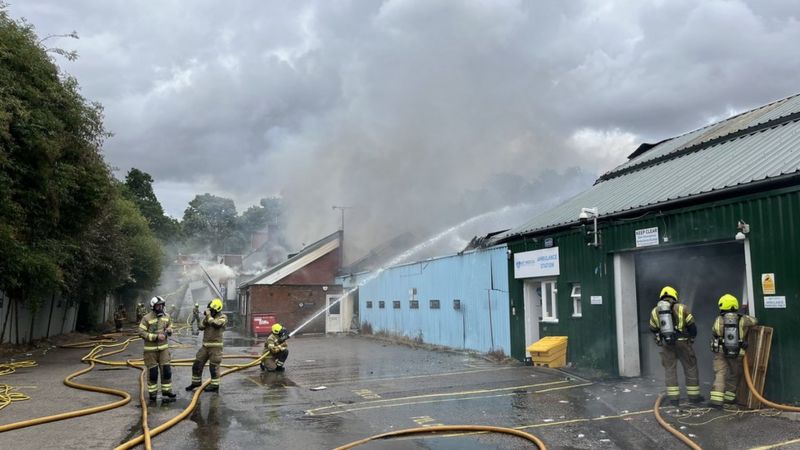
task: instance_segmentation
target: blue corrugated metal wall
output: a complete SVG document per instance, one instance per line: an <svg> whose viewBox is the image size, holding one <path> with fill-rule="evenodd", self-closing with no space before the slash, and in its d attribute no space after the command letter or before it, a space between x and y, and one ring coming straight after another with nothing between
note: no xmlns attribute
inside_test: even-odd
<svg viewBox="0 0 800 450"><path fill-rule="evenodd" d="M487 249L389 268L361 287L359 291L359 317L362 322L368 322L376 333L381 331L413 338L421 338L426 343L487 352L491 350L502 350L506 355L510 354L509 306L507 249L504 245ZM415 288L419 309L410 309L411 300L410 291ZM439 300L441 309L430 309L430 300ZM461 300L461 310L453 310L453 299ZM393 301L400 301L400 309L393 309ZM385 301L385 309L379 309L379 301ZM372 301L372 308L367 308L368 301Z"/></svg>

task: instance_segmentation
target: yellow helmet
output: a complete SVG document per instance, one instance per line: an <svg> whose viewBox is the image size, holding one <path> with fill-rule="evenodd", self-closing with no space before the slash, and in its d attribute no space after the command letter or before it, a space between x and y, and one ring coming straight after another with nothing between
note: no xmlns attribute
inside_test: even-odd
<svg viewBox="0 0 800 450"><path fill-rule="evenodd" d="M272 333L276 334L280 333L283 328L282 325L275 323L272 327Z"/></svg>
<svg viewBox="0 0 800 450"><path fill-rule="evenodd" d="M676 290L672 287L670 286L665 286L661 291L659 298L659 299L663 299L665 297L671 297L676 303L678 300L678 294Z"/></svg>
<svg viewBox="0 0 800 450"><path fill-rule="evenodd" d="M719 303L718 303L720 311L731 311L731 310L735 311L739 309L739 303L737 298L730 294L726 294L719 298Z"/></svg>
<svg viewBox="0 0 800 450"><path fill-rule="evenodd" d="M223 308L223 304L220 298L214 298L209 304L209 308L216 311L216 312L220 312Z"/></svg>

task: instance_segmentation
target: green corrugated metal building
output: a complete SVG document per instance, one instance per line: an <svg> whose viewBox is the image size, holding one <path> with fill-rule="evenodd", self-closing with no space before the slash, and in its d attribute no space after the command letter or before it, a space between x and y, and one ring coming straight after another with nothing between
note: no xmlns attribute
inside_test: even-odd
<svg viewBox="0 0 800 450"><path fill-rule="evenodd" d="M777 402L800 403L800 384L791 382L800 379L800 96L793 96L660 143L641 145L625 163L599 178L592 188L495 239L507 243L514 256L509 259L512 356L524 360L526 346L542 336L569 335L569 360L579 367L595 369L614 376L663 376L657 349L647 328L647 316L664 284L677 287L681 301L691 306L698 323L699 334L695 347L701 371L701 382L707 389L713 379L709 346L711 323L718 313L717 302L723 293L733 293L760 324L774 327L772 354L767 376L766 395Z"/></svg>

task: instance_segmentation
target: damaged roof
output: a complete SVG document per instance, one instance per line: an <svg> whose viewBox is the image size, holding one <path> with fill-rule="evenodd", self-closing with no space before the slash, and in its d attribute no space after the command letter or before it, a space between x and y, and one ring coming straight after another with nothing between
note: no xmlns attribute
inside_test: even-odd
<svg viewBox="0 0 800 450"><path fill-rule="evenodd" d="M304 248L285 261L270 268L256 276L246 281L239 284L239 288L255 284L271 284L282 279L336 249L341 245L341 231L337 231Z"/></svg>
<svg viewBox="0 0 800 450"><path fill-rule="evenodd" d="M590 189L539 215L499 237L501 241L516 236L554 228L578 222L578 216L582 207L597 207L600 217L652 208L665 203L714 192L720 192L757 182L778 180L800 175L800 95L794 95L677 137L660 142L654 145L644 144L631 154L629 160L600 177Z"/></svg>

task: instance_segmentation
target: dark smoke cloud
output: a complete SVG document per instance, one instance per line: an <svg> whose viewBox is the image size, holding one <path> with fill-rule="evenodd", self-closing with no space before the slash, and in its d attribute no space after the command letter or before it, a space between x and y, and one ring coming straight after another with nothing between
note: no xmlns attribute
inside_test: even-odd
<svg viewBox="0 0 800 450"><path fill-rule="evenodd" d="M80 60L60 64L79 79L87 97L105 104L108 128L116 134L106 145L107 159L123 173L134 166L154 175L157 193L170 214L179 217L193 195L207 191L234 198L241 211L266 195L282 194L290 207L290 237L307 244L336 229L340 217L331 205L355 206L347 215L348 230L362 248L408 230L429 233L506 204L538 203L568 196L588 186L595 176L619 164L640 143L679 134L725 116L796 92L800 58L795 48L800 36L796 6L790 1L551 2L430 0L402 1L192 1L41 1L12 4L12 15L28 17L42 35L78 30L82 39L48 41L80 52ZM511 227L526 218L508 217L485 227Z"/></svg>

